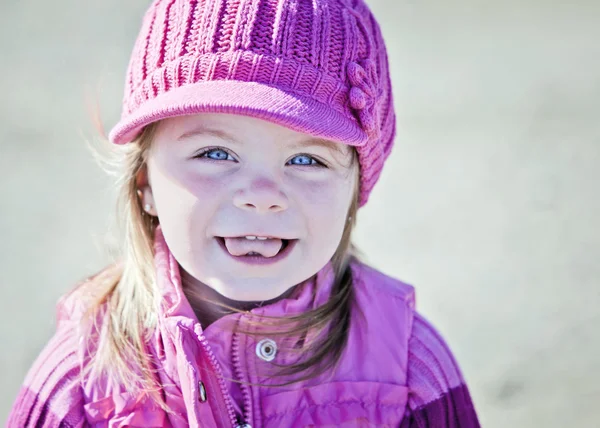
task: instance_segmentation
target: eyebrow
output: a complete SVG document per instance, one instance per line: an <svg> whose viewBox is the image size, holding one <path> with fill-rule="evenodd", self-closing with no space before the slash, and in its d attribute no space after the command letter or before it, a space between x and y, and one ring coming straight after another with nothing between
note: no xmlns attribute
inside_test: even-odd
<svg viewBox="0 0 600 428"><path fill-rule="evenodd" d="M177 142L203 135L210 135L230 142L234 144L240 144L238 140L230 134L222 130L209 128L203 125L201 125L183 134L176 139ZM297 148L304 148L313 146L322 147L326 149L340 153L343 153L341 145L333 141L321 138L311 138L292 144L292 147Z"/></svg>
<svg viewBox="0 0 600 428"><path fill-rule="evenodd" d="M323 147L329 150L338 152L343 154L343 151L341 147L342 145L338 143L325 139L321 138L313 138L306 140L293 144L293 147L303 147L318 146Z"/></svg>
<svg viewBox="0 0 600 428"><path fill-rule="evenodd" d="M234 138L233 136L222 130L209 128L205 126L199 126L177 137L176 141L180 142L197 136L204 135L211 135L218 138L228 141L235 144L239 144L239 141Z"/></svg>

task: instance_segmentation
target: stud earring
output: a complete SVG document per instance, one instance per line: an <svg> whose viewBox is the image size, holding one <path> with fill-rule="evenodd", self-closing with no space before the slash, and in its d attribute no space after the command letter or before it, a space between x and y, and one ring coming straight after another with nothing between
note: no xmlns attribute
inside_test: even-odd
<svg viewBox="0 0 600 428"><path fill-rule="evenodd" d="M149 204L145 204L144 206L144 210L147 212L149 212L151 210L152 206Z"/></svg>

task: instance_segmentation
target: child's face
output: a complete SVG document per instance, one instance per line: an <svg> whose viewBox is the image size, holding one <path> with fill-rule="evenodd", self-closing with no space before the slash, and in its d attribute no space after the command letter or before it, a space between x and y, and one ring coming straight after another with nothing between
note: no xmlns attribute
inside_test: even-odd
<svg viewBox="0 0 600 428"><path fill-rule="evenodd" d="M262 301L278 297L291 287L311 277L330 260L340 241L354 192L358 166L353 164L351 147L333 142L329 147L315 141L311 136L262 120L245 116L224 114L200 114L167 119L159 124L148 157L148 186L144 186L144 202L152 205L170 249L182 268L193 277L228 298L241 301Z"/></svg>

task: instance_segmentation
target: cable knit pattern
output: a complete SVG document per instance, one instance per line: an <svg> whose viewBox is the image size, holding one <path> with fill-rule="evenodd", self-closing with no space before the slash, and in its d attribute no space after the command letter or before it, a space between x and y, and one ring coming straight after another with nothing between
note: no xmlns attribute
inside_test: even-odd
<svg viewBox="0 0 600 428"><path fill-rule="evenodd" d="M212 112L243 114L269 120L302 132L356 146L361 167L360 204L365 203L391 150L396 131L394 110L387 54L379 26L363 0L155 0L146 13L128 66L121 121L111 130L110 139L117 144L129 143L138 136L143 127L155 121L176 115Z"/></svg>

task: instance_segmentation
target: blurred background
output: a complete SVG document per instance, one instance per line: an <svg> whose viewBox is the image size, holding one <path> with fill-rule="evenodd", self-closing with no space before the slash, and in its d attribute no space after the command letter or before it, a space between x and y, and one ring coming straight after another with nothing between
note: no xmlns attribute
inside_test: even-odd
<svg viewBox="0 0 600 428"><path fill-rule="evenodd" d="M373 266L416 286L418 308L441 332L455 353L469 385L484 427L600 427L600 333L600 145L600 1L555 2L538 0L458 1L370 0L370 4L380 21L389 50L398 120L397 144L368 205L360 211L356 241ZM24 376L54 330L55 301L81 278L102 268L108 260L106 234L115 205L111 181L96 165L84 141L98 137L91 117L97 108L107 129L118 119L126 65L147 1L3 0L0 4L0 216L0 421L5 421Z"/></svg>

